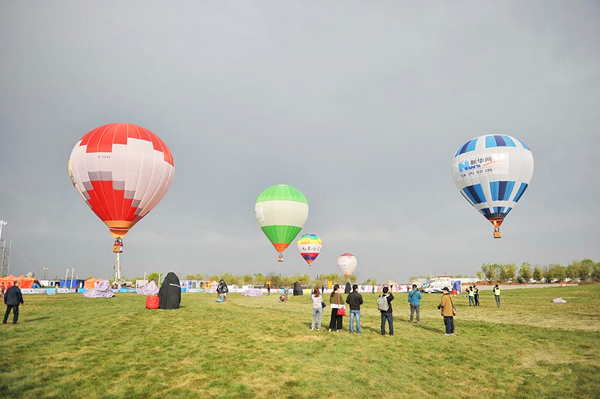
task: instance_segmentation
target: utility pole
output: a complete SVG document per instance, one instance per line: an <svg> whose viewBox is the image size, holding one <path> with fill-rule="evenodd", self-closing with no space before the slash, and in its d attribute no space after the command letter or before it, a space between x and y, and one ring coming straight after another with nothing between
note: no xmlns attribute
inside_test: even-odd
<svg viewBox="0 0 600 399"><path fill-rule="evenodd" d="M47 271L51 269L48 267L43 267L44 273L44 280L47 280Z"/></svg>
<svg viewBox="0 0 600 399"><path fill-rule="evenodd" d="M1 247L0 272L0 277L8 276L9 274L10 251L12 243L12 239L9 244L9 249L6 245L6 240L2 240L2 228L8 224L7 222L0 218L0 243Z"/></svg>

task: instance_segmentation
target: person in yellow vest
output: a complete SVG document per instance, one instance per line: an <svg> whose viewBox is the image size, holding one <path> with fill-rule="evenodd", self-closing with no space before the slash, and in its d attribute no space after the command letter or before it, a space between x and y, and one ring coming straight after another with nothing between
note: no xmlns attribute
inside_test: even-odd
<svg viewBox="0 0 600 399"><path fill-rule="evenodd" d="M500 307L500 289L498 285L496 284L494 288L493 287L493 291L495 298L496 303L498 308Z"/></svg>
<svg viewBox="0 0 600 399"><path fill-rule="evenodd" d="M475 292L473 288L473 287L470 286L468 290L469 300L469 306L475 306Z"/></svg>
<svg viewBox="0 0 600 399"><path fill-rule="evenodd" d="M475 306L480 306L479 299L479 290L475 284L474 284L472 289L474 293L474 302Z"/></svg>

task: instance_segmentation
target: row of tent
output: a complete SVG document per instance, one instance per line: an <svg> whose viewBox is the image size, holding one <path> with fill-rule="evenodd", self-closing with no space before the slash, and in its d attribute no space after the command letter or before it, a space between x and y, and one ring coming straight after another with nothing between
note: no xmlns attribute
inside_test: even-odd
<svg viewBox="0 0 600 399"><path fill-rule="evenodd" d="M14 275L10 275L5 277L0 278L0 285L4 284L5 287L12 286L16 280L20 288L39 288L40 285L37 279L31 278L26 277L22 275L18 277L12 276ZM38 287L34 287L34 283L38 285Z"/></svg>

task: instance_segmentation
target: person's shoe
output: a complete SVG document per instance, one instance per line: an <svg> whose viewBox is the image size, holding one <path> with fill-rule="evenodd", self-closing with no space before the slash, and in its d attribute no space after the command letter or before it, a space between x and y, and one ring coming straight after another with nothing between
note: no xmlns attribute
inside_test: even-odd
<svg viewBox="0 0 600 399"><path fill-rule="evenodd" d="M330 332L333 330L331 328L327 330Z"/></svg>
<svg viewBox="0 0 600 399"><path fill-rule="evenodd" d="M313 328L312 326L310 330L313 331L314 330L314 326Z"/></svg>
<svg viewBox="0 0 600 399"><path fill-rule="evenodd" d="M446 333L445 336L449 336L451 335Z"/></svg>
<svg viewBox="0 0 600 399"><path fill-rule="evenodd" d="M320 328L317 328L317 331L320 331Z"/></svg>

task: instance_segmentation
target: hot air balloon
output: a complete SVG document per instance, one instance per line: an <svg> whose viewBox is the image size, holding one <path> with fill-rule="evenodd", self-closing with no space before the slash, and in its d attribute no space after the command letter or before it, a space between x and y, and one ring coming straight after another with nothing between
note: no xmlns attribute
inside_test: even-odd
<svg viewBox="0 0 600 399"><path fill-rule="evenodd" d="M303 257L308 264L310 269L312 266L312 262L316 259L320 252L322 247L322 241L317 235L313 234L304 234L298 241L298 248L302 257Z"/></svg>
<svg viewBox="0 0 600 399"><path fill-rule="evenodd" d="M127 123L115 123L98 127L85 135L73 148L69 162L69 174L73 184L80 196L92 210L108 227L111 234L115 239L114 246L116 279L121 280L120 255L123 245L122 240L132 227L157 205L167 192L174 178L174 162L170 151L163 141L153 133L142 127Z"/></svg>
<svg viewBox="0 0 600 399"><path fill-rule="evenodd" d="M304 195L297 189L291 186L283 184L279 184L265 189L259 196L255 205L255 216L256 220L265 234L279 254L278 262L283 262L283 252L295 238L302 228L307 219L309 210L307 201Z"/></svg>
<svg viewBox="0 0 600 399"><path fill-rule="evenodd" d="M454 182L465 199L494 225L494 238L501 238L500 226L506 217L522 197L529 185L534 171L534 163L531 151L522 141L507 135L485 135L468 141L458 149L454 157L452 165L452 171Z"/></svg>
<svg viewBox="0 0 600 399"><path fill-rule="evenodd" d="M337 264L339 269L343 276L349 277L348 276L352 275L357 266L357 258L350 253L344 253L338 257Z"/></svg>

